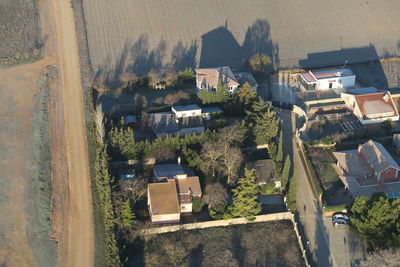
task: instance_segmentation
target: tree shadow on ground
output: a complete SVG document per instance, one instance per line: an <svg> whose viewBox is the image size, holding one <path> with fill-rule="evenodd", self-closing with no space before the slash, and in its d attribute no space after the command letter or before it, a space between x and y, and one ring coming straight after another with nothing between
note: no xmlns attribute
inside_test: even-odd
<svg viewBox="0 0 400 267"><path fill-rule="evenodd" d="M247 29L243 43L240 45L234 36L232 32L228 30L228 25L218 27L202 35L202 46L199 64L201 68L221 66L227 65L234 69L241 69L245 60L256 54L261 53L270 56L274 64L279 64L279 46L272 41L270 33L270 25L267 20L258 19Z"/></svg>

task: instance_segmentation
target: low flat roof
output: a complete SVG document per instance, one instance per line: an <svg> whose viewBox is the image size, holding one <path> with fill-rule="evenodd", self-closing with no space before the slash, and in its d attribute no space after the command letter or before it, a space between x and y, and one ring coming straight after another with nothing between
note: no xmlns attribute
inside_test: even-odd
<svg viewBox="0 0 400 267"><path fill-rule="evenodd" d="M177 175L181 175L186 174L186 173L181 165L177 164L162 164L158 165L155 165L154 168L155 171L159 177L173 177Z"/></svg>
<svg viewBox="0 0 400 267"><path fill-rule="evenodd" d="M221 109L218 107L202 107L202 113L221 113L223 112L222 109Z"/></svg>
<svg viewBox="0 0 400 267"><path fill-rule="evenodd" d="M363 87L365 88L348 89L347 92L354 95L358 95L369 94L380 92L378 91L381 91L374 87Z"/></svg>
<svg viewBox="0 0 400 267"><path fill-rule="evenodd" d="M339 77L353 76L354 75L352 71L350 69L344 68L340 68L342 69L334 69L319 71L312 71L313 75L319 80L319 79L323 79Z"/></svg>
<svg viewBox="0 0 400 267"><path fill-rule="evenodd" d="M200 109L201 108L197 105L195 104L191 104L189 105L185 105L173 106L173 109L177 111L187 111Z"/></svg>

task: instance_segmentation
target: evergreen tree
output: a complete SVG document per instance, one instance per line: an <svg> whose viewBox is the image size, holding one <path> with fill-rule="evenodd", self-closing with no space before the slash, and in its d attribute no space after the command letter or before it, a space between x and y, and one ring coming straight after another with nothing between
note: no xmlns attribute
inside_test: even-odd
<svg viewBox="0 0 400 267"><path fill-rule="evenodd" d="M239 179L237 188L233 189L232 191L234 194L233 198L233 202L228 211L232 217L245 217L251 221L255 216L261 212L261 204L258 202L257 197L258 191L257 186L255 182L255 175L253 169L245 169L244 177Z"/></svg>
<svg viewBox="0 0 400 267"><path fill-rule="evenodd" d="M275 159L277 155L277 149L276 145L274 141L271 141L268 145L268 154L271 159Z"/></svg>
<svg viewBox="0 0 400 267"><path fill-rule="evenodd" d="M135 219L135 216L132 210L129 199L124 202L123 203L121 209L121 217L123 224L125 228L131 228L133 223Z"/></svg>
<svg viewBox="0 0 400 267"><path fill-rule="evenodd" d="M390 200L385 197L381 194L375 194L370 198L363 196L356 198L351 208L351 214L350 219L353 226L361 236L368 240L374 245L380 248L390 246L400 246L400 227L399 223L400 219L400 199Z"/></svg>
<svg viewBox="0 0 400 267"><path fill-rule="evenodd" d="M243 107L246 108L250 106L253 103L257 96L257 93L253 90L249 84L249 83L246 82L239 90L237 95L238 95L239 100Z"/></svg>
<svg viewBox="0 0 400 267"><path fill-rule="evenodd" d="M218 83L216 92L210 92L206 90L201 90L198 95L198 96L202 102L202 104L215 103L226 103L228 100L228 90L227 86L222 84L220 80Z"/></svg>
<svg viewBox="0 0 400 267"><path fill-rule="evenodd" d="M278 162L283 162L283 134L281 129L280 136L278 147L278 151L276 155L275 161Z"/></svg>
<svg viewBox="0 0 400 267"><path fill-rule="evenodd" d="M108 135L110 145L111 153L113 159L123 159L127 160L132 159L136 159L137 154L133 131L130 127L118 127L114 126L111 130Z"/></svg>
<svg viewBox="0 0 400 267"><path fill-rule="evenodd" d="M280 177L281 185L283 191L286 192L287 187L289 179L291 164L290 157L291 156L287 155L285 161L283 169L282 174Z"/></svg>
<svg viewBox="0 0 400 267"><path fill-rule="evenodd" d="M287 203L288 207L291 211L295 211L296 209L296 203L297 185L297 179L294 171L292 177L290 180L288 192L287 197Z"/></svg>
<svg viewBox="0 0 400 267"><path fill-rule="evenodd" d="M253 131L256 141L257 144L266 144L270 143L273 137L277 136L278 131L279 127L279 121L276 117L276 115L274 111L268 111L260 113L259 113L255 120L255 124L253 130Z"/></svg>

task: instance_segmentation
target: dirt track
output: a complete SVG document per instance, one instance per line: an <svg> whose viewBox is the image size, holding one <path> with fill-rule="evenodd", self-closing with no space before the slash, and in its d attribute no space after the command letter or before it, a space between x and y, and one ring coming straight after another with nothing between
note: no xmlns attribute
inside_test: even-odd
<svg viewBox="0 0 400 267"><path fill-rule="evenodd" d="M68 218L63 218L68 220L68 235L67 240L62 240L68 242L65 256L61 251L58 266L93 266L93 224L88 161L83 110L83 102L79 60L73 13L72 7L70 1L66 0L59 0L57 1L48 1L52 6L53 13L55 21L57 36L57 59L61 82L58 90L62 90L63 98L63 105L65 124L65 130L67 145L66 152L68 164L68 177L69 181L68 200Z"/></svg>

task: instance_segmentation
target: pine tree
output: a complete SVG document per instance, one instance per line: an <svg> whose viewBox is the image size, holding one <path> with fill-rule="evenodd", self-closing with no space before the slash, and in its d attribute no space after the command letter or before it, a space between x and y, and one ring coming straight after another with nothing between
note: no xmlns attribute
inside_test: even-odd
<svg viewBox="0 0 400 267"><path fill-rule="evenodd" d="M281 187L284 192L286 192L287 187L289 179L291 164L290 157L291 156L287 155L285 161L281 177L280 178L281 183Z"/></svg>
<svg viewBox="0 0 400 267"><path fill-rule="evenodd" d="M257 145L258 144L267 144L271 142L272 138L276 136L278 132L279 126L279 121L276 117L276 116L275 112L271 111L261 112L257 117L256 116L254 128L253 130Z"/></svg>
<svg viewBox="0 0 400 267"><path fill-rule="evenodd" d="M294 171L292 177L290 180L288 192L287 197L287 203L288 207L291 211L295 211L296 209L296 202L297 184L297 180L295 172Z"/></svg>
<svg viewBox="0 0 400 267"><path fill-rule="evenodd" d="M129 228L131 228L133 223L135 219L135 216L132 210L129 199L124 202L123 203L121 209L121 217L124 227Z"/></svg>
<svg viewBox="0 0 400 267"><path fill-rule="evenodd" d="M253 90L249 84L249 83L246 82L239 90L237 95L238 95L240 103L246 108L251 104L253 103L257 96L257 93Z"/></svg>
<svg viewBox="0 0 400 267"><path fill-rule="evenodd" d="M281 129L280 136L278 147L278 151L276 155L275 161L278 162L282 162L283 160L283 134Z"/></svg>
<svg viewBox="0 0 400 267"><path fill-rule="evenodd" d="M129 160L130 159L136 159L137 155L136 147L133 130L129 127L113 127L108 135L112 153L113 158Z"/></svg>
<svg viewBox="0 0 400 267"><path fill-rule="evenodd" d="M250 220L255 219L253 217L261 212L261 204L258 202L257 197L258 192L256 183L255 182L255 175L253 169L245 169L245 173L244 177L239 179L237 188L233 189L232 191L234 194L233 198L233 202L228 211L232 217L245 217Z"/></svg>

